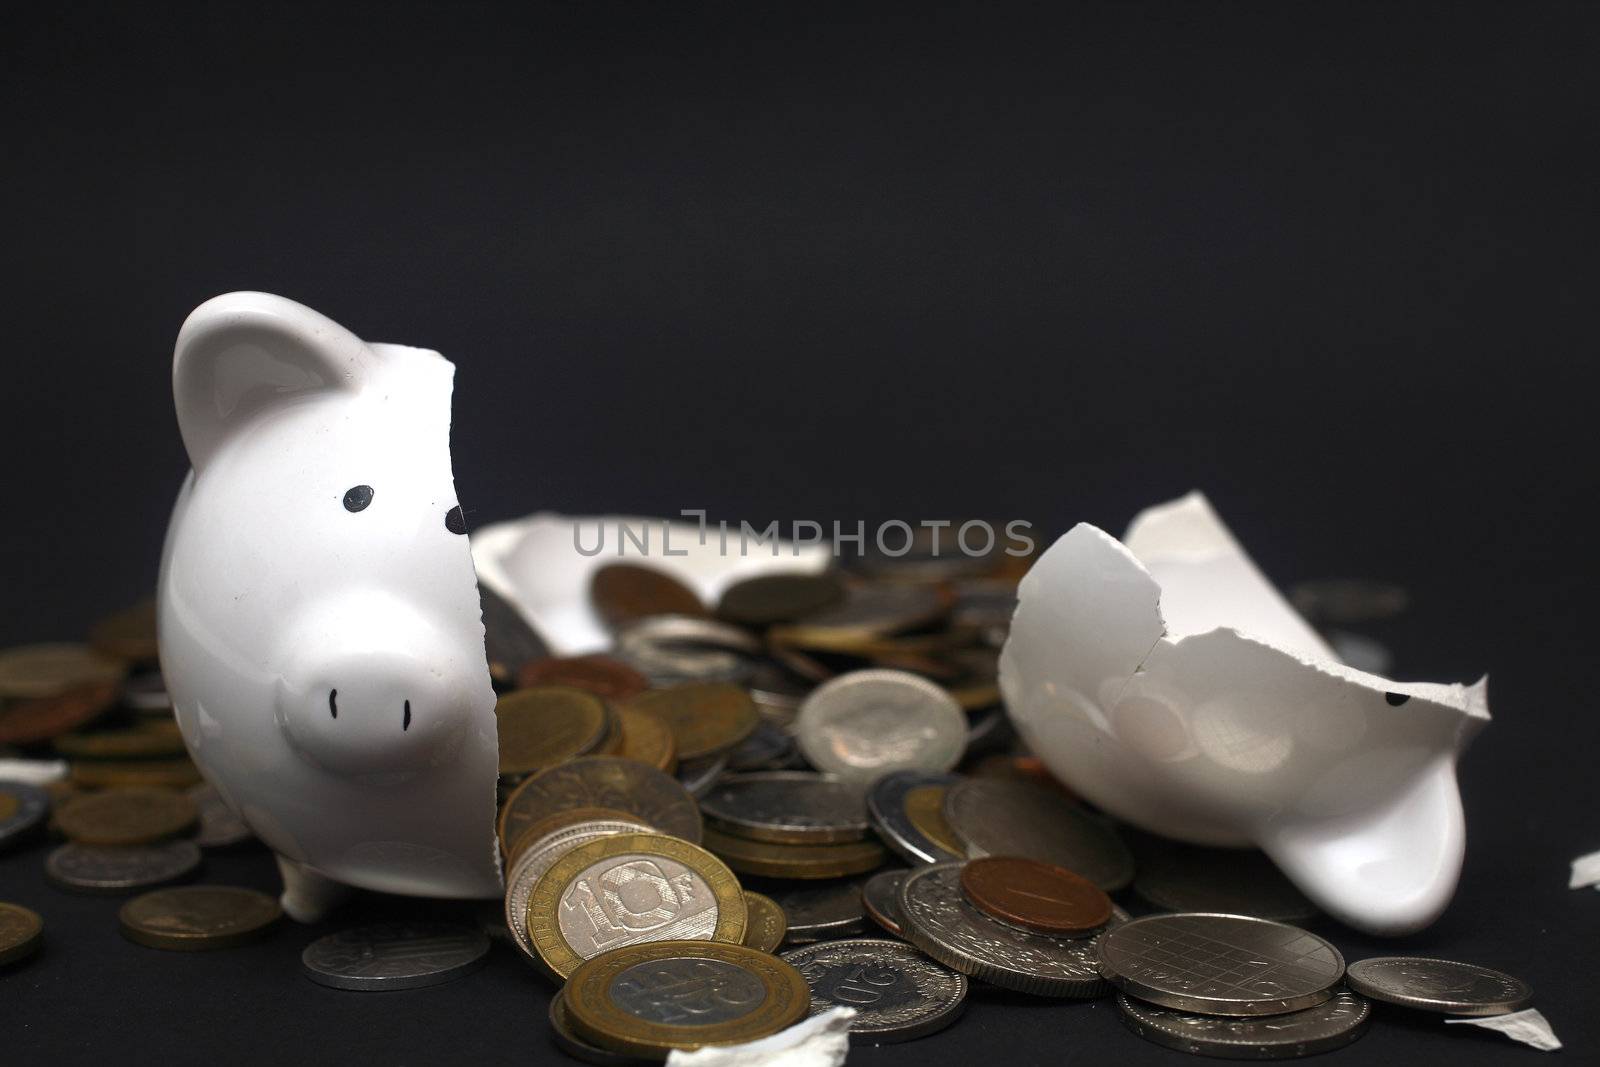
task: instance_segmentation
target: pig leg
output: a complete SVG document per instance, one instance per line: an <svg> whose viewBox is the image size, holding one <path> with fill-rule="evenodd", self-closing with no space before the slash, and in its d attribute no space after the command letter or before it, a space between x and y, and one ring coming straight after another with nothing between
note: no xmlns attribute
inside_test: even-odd
<svg viewBox="0 0 1600 1067"><path fill-rule="evenodd" d="M304 865L278 854L276 859L284 887L280 900L282 908L292 919L304 923L314 923L323 918L351 892L348 886L331 880Z"/></svg>

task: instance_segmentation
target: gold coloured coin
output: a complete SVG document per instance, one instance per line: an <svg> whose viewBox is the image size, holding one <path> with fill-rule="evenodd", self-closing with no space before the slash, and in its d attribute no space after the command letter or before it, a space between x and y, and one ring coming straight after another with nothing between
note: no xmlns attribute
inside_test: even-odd
<svg viewBox="0 0 1600 1067"><path fill-rule="evenodd" d="M747 925L743 943L747 946L762 952L773 953L782 942L787 931L787 919L782 909L775 901L761 893L744 890L747 909Z"/></svg>
<svg viewBox="0 0 1600 1067"><path fill-rule="evenodd" d="M176 719L165 718L145 721L126 728L63 734L53 740L53 748L64 756L74 759L109 760L153 760L186 755L186 749Z"/></svg>
<svg viewBox="0 0 1600 1067"><path fill-rule="evenodd" d="M139 760L101 761L76 761L71 764L69 772L72 783L86 789L136 789L181 790L199 783L203 779L197 767L187 757L179 759L146 761Z"/></svg>
<svg viewBox="0 0 1600 1067"><path fill-rule="evenodd" d="M44 698L58 696L71 690L109 683L120 683L126 671L123 664L81 644L57 643L19 646L0 651L0 699Z"/></svg>
<svg viewBox="0 0 1600 1067"><path fill-rule="evenodd" d="M670 1050L745 1043L779 1032L807 1017L811 994L801 973L784 960L742 945L695 941L665 941L610 951L577 967L564 989L569 1022L580 1038L618 1053L663 1058Z"/></svg>
<svg viewBox="0 0 1600 1067"><path fill-rule="evenodd" d="M154 599L148 599L137 604L102 618L90 629L89 640L94 650L110 657L132 663L152 661L158 658L156 606Z"/></svg>
<svg viewBox="0 0 1600 1067"><path fill-rule="evenodd" d="M64 835L77 843L91 845L134 845L147 844L180 834L194 826L198 818L197 808L187 796L170 790L146 788L123 788L83 796L56 811L56 824Z"/></svg>
<svg viewBox="0 0 1600 1067"><path fill-rule="evenodd" d="M887 853L879 843L870 839L845 843L806 845L780 844L749 840L720 832L708 827L704 832L704 846L741 874L794 879L829 879L872 871L887 861Z"/></svg>
<svg viewBox="0 0 1600 1067"><path fill-rule="evenodd" d="M740 744L755 730L759 717L753 700L744 688L730 683L711 682L685 684L647 691L630 701L630 707L656 715L667 724L676 741L678 760L687 761L721 752Z"/></svg>
<svg viewBox="0 0 1600 1067"><path fill-rule="evenodd" d="M148 947L181 951L211 950L238 946L262 936L282 915L278 902L268 895L245 888L221 886L188 886L151 891L129 901L118 911L121 930L128 939Z"/></svg>
<svg viewBox="0 0 1600 1067"><path fill-rule="evenodd" d="M513 777L529 774L594 751L604 740L609 724L608 708L602 699L589 692L565 686L541 686L511 692L499 698L495 709L499 741L499 770L501 775Z"/></svg>
<svg viewBox="0 0 1600 1067"><path fill-rule="evenodd" d="M43 924L42 918L32 910L22 906L6 902L0 902L0 967L27 957L37 950L42 940Z"/></svg>
<svg viewBox="0 0 1600 1067"><path fill-rule="evenodd" d="M529 937L541 962L558 977L567 978L581 962L613 949L659 940L708 939L733 944L741 942L747 923L746 901L735 877L725 864L700 847L661 834L633 833L605 837L580 845L560 858L538 879L528 900L525 920Z"/></svg>
<svg viewBox="0 0 1600 1067"><path fill-rule="evenodd" d="M677 765L677 748L673 732L660 717L644 710L625 705L617 710L621 728L622 742L617 755L653 766L670 774Z"/></svg>
<svg viewBox="0 0 1600 1067"><path fill-rule="evenodd" d="M701 818L695 800L676 778L642 763L613 756L589 756L564 763L534 775L517 786L506 799L499 813L498 831L503 850L507 850L530 825L559 812L582 806L602 807L622 811L666 833L696 843L701 837Z"/></svg>
<svg viewBox="0 0 1600 1067"><path fill-rule="evenodd" d="M906 792L903 801L906 817L917 830L941 848L956 856L966 856L966 850L957 839L942 811L947 787L939 785L924 785L914 787Z"/></svg>

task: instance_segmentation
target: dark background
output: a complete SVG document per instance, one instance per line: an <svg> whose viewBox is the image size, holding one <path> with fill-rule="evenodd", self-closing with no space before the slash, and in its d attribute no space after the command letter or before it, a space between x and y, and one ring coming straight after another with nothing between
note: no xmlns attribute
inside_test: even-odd
<svg viewBox="0 0 1600 1067"><path fill-rule="evenodd" d="M185 313L217 292L256 287L305 301L367 338L435 347L458 363L454 457L459 493L473 526L543 508L668 514L694 507L737 522L985 516L1031 519L1048 538L1085 519L1117 532L1138 508L1201 486L1277 581L1349 574L1404 582L1415 598L1410 615L1376 629L1408 679L1467 680L1489 670L1496 721L1463 761L1470 849L1458 901L1430 932L1393 944L1332 931L1351 958L1386 950L1458 956L1524 975L1574 1058L1600 1048L1593 972L1600 894L1565 890L1568 859L1600 846L1591 761L1600 733L1592 698L1593 539L1582 522L1595 479L1598 9L1591 5L1145 5L938 8L739 4L396 4L291 7L208 5L15 5L0 14L4 498L1 642L65 638L152 588L165 516L186 464L171 409L169 352ZM0 858L0 894L46 915L46 953L0 976L6 1062L546 1062L545 987L503 949L477 976L432 991L368 996L323 991L297 975L298 927L252 949L189 957L136 948L116 936L113 903L49 890L39 849ZM984 994L945 1035L851 1058L866 1063L1177 1062L1121 1030L1111 1004L1064 1005ZM1508 1062L1536 1055L1496 1036L1389 1011L1339 1062ZM211 860L211 878L268 886L271 865L251 854Z"/></svg>

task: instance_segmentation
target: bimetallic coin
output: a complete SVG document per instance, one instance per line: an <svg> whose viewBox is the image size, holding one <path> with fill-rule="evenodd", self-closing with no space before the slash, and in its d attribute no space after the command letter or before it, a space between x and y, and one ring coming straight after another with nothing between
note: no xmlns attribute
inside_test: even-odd
<svg viewBox="0 0 1600 1067"><path fill-rule="evenodd" d="M818 687L803 702L795 724L797 742L807 759L820 770L865 785L893 770L949 771L959 761L965 746L968 720L960 707L940 686L905 671L867 670L844 674Z"/></svg>
<svg viewBox="0 0 1600 1067"><path fill-rule="evenodd" d="M60 643L27 645L0 650L0 699L48 698L61 695L75 689L110 683L119 683L126 672L124 664L84 645Z"/></svg>
<svg viewBox="0 0 1600 1067"><path fill-rule="evenodd" d="M1107 991L1099 972L1098 938L1090 940L1057 938L1024 930L990 918L967 899L960 886L961 863L941 863L911 870L901 885L898 902L907 938L918 948L936 960L964 974L1001 987L1035 995L1082 998L1101 996Z"/></svg>
<svg viewBox="0 0 1600 1067"><path fill-rule="evenodd" d="M674 777L637 761L611 756L584 757L543 771L520 784L505 801L499 817L499 837L506 851L529 826L558 812L579 807L600 807L626 812L664 833L693 842L701 840L701 819L695 800Z"/></svg>
<svg viewBox="0 0 1600 1067"><path fill-rule="evenodd" d="M1345 973L1344 960L1336 948L1324 939L1294 926L1242 916L1197 913L1148 916L1114 927L1099 939L1103 976L1118 989L1141 1000L1182 1011L1231 1016L1276 1015L1312 1007L1330 998L1333 987Z"/></svg>
<svg viewBox="0 0 1600 1067"><path fill-rule="evenodd" d="M771 771L725 777L700 800L701 812L707 823L727 833L759 841L801 844L821 844L863 840L869 832L865 804L860 788L816 773L792 771Z"/></svg>
<svg viewBox="0 0 1600 1067"><path fill-rule="evenodd" d="M1319 910L1291 883L1263 853L1246 849L1206 848L1152 840L1139 850L1138 867L1132 890L1156 908L1178 912L1209 912L1244 915L1277 921L1302 922L1314 918Z"/></svg>
<svg viewBox="0 0 1600 1067"><path fill-rule="evenodd" d="M678 759L687 761L724 752L745 740L754 730L759 720L754 704L747 691L736 685L724 682L684 683L648 691L632 699L628 706L657 716L669 727L676 741Z"/></svg>
<svg viewBox="0 0 1600 1067"><path fill-rule="evenodd" d="M969 861L961 872L961 885L969 900L991 917L1032 931L1062 937L1080 937L1090 935L1111 920L1113 904L1108 896L1091 882L1063 868L1033 860L1011 857L989 857Z"/></svg>
<svg viewBox="0 0 1600 1067"><path fill-rule="evenodd" d="M26 839L43 824L51 809L49 794L39 787L26 783L5 781L0 783L0 850Z"/></svg>
<svg viewBox="0 0 1600 1067"><path fill-rule="evenodd" d="M194 842L203 848L225 848L253 839L253 833L249 827L214 787L208 784L202 784L191 788L186 794L199 811L200 826Z"/></svg>
<svg viewBox="0 0 1600 1067"><path fill-rule="evenodd" d="M1108 826L1049 790L1024 783L987 779L967 779L949 788L945 798L944 813L955 836L965 847L969 858L997 855L1025 857L1063 867L1090 880L1107 892L1123 888L1133 879L1134 865L1132 854Z"/></svg>
<svg viewBox="0 0 1600 1067"><path fill-rule="evenodd" d="M558 685L585 690L610 701L624 701L649 689L649 680L633 668L620 661L604 655L592 654L580 656L543 658L526 663L517 675L517 687L524 688L541 685Z"/></svg>
<svg viewBox="0 0 1600 1067"><path fill-rule="evenodd" d="M1365 1033L1372 1013L1369 1001L1343 989L1319 1005L1293 1012L1257 1018L1229 1017L1182 1012L1138 1001L1125 995L1118 995L1119 1013L1130 1030L1151 1042L1191 1054L1224 1058L1260 1060L1303 1057L1340 1048L1355 1041Z"/></svg>
<svg viewBox="0 0 1600 1067"><path fill-rule="evenodd" d="M499 772L502 776L513 777L537 772L594 751L604 740L611 722L611 712L603 700L590 692L562 686L541 686L512 692L499 697L495 709L498 732Z"/></svg>
<svg viewBox="0 0 1600 1067"><path fill-rule="evenodd" d="M834 575L794 573L765 575L737 582L724 590L719 600L716 612L719 617L732 622L757 627L795 620L829 607L844 597L844 587Z"/></svg>
<svg viewBox="0 0 1600 1067"><path fill-rule="evenodd" d="M781 907L765 894L744 890L747 909L747 926L743 941L746 946L765 952L773 952L784 940L787 930L786 917Z"/></svg>
<svg viewBox="0 0 1600 1067"><path fill-rule="evenodd" d="M314 982L339 989L369 991L412 989L439 984L469 973L481 965L489 949L489 939L483 932L469 927L433 922L392 922L354 928L320 938L306 946L301 957L304 974Z"/></svg>
<svg viewBox="0 0 1600 1067"><path fill-rule="evenodd" d="M182 880L192 875L200 867L201 855L198 844L189 840L175 840L153 845L114 846L95 846L70 843L54 849L47 858L45 868L47 877L60 888L75 892L110 895L129 893Z"/></svg>
<svg viewBox="0 0 1600 1067"><path fill-rule="evenodd" d="M185 832L197 822L198 814L194 804L184 795L170 790L149 788L121 788L84 796L75 800L56 813L56 824L64 835L80 844L103 845L131 845L152 843Z"/></svg>
<svg viewBox="0 0 1600 1067"><path fill-rule="evenodd" d="M866 925L862 893L863 881L859 879L837 879L828 881L772 886L768 891L784 913L786 921L786 943L799 944L860 933Z"/></svg>
<svg viewBox="0 0 1600 1067"><path fill-rule="evenodd" d="M697 593L674 577L657 568L642 564L612 563L600 567L592 575L589 588L590 600L596 612L608 627L614 628L648 617L664 615L691 616L707 613Z"/></svg>
<svg viewBox="0 0 1600 1067"><path fill-rule="evenodd" d="M739 873L778 878L805 879L830 879L873 871L887 860L887 853L876 841L866 840L833 844L796 845L756 841L723 833L708 827L703 838L705 846Z"/></svg>
<svg viewBox="0 0 1600 1067"><path fill-rule="evenodd" d="M916 771L896 771L877 779L866 793L867 813L873 827L888 846L905 861L912 865L965 859L964 852L945 836L949 833L942 814L943 791L961 779L957 775ZM936 824L926 810L925 796L935 797L939 807ZM914 820L906 799L914 795L918 798L918 818ZM927 826L933 836L919 827L919 822Z"/></svg>
<svg viewBox="0 0 1600 1067"><path fill-rule="evenodd" d="M927 958L904 942L870 939L830 941L782 953L782 958L797 967L811 990L811 1015L842 1006L854 1008L858 1014L850 1023L851 1041L874 1044L908 1040L931 1034L951 1024L960 1015L968 991L967 977Z"/></svg>
<svg viewBox="0 0 1600 1067"><path fill-rule="evenodd" d="M160 889L138 896L123 905L118 915L123 935L132 941L153 948L186 951L219 949L237 946L261 937L282 917L281 909L274 898L250 889L209 885Z"/></svg>
<svg viewBox="0 0 1600 1067"><path fill-rule="evenodd" d="M568 1018L575 1033L584 1040L617 1052L662 1058L668 1050L746 1043L778 1032L807 1017L811 995L804 979L793 966L777 957L739 945L699 941L668 941L619 949L590 960L575 970L564 989Z"/></svg>
<svg viewBox="0 0 1600 1067"><path fill-rule="evenodd" d="M885 930L897 937L905 937L904 925L900 916L898 901L899 890L908 872L904 870L889 870L876 873L866 880L862 887L862 902L867 915Z"/></svg>
<svg viewBox="0 0 1600 1067"><path fill-rule="evenodd" d="M642 823L624 818L591 818L562 826L540 836L519 854L514 854L506 881L504 904L505 920L516 946L531 961L539 962L527 928L528 901L539 879L555 862L578 846L598 838L625 833L651 832L652 828ZM583 812L595 812L605 809L578 809ZM555 820L547 820L540 826L549 824Z"/></svg>
<svg viewBox="0 0 1600 1067"><path fill-rule="evenodd" d="M1376 957L1357 961L1349 965L1346 977L1347 984L1357 992L1371 998L1412 1008L1464 1016L1485 1016L1509 1013L1526 1008L1533 1000L1532 988L1520 979L1485 967L1441 959L1410 957Z"/></svg>
<svg viewBox="0 0 1600 1067"><path fill-rule="evenodd" d="M947 785L925 784L911 787L904 795L903 804L905 816L917 832L941 852L959 858L964 857L964 849L944 815L944 804L948 789Z"/></svg>
<svg viewBox="0 0 1600 1067"><path fill-rule="evenodd" d="M676 741L670 728L658 716L622 704L617 710L621 731L621 743L617 755L653 766L667 773L673 773L678 763Z"/></svg>
<svg viewBox="0 0 1600 1067"><path fill-rule="evenodd" d="M617 1053L591 1044L579 1037L572 1028L566 1007L564 990L558 989L552 997L549 1009L549 1018L554 1044L570 1056L582 1062L602 1067L641 1067L659 1062L659 1058L648 1058Z"/></svg>
<svg viewBox="0 0 1600 1067"><path fill-rule="evenodd" d="M536 883L525 911L528 935L541 962L559 977L569 976L580 962L611 950L652 941L706 939L736 944L742 940L747 920L746 904L736 878L726 866L709 853L685 841L657 834L635 833L607 837L578 846L554 863Z"/></svg>
<svg viewBox="0 0 1600 1067"><path fill-rule="evenodd" d="M0 966L4 966L25 958L37 951L42 940L43 922L39 915L26 907L6 902L0 902Z"/></svg>

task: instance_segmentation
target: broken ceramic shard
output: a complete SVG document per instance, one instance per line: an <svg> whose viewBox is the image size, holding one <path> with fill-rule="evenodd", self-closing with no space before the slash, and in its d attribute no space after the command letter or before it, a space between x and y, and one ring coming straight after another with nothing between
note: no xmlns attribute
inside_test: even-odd
<svg viewBox="0 0 1600 1067"><path fill-rule="evenodd" d="M778 1033L755 1041L737 1045L703 1047L692 1051L672 1050L666 1060L667 1067L838 1067L845 1063L849 1048L850 1023L858 1013L854 1008L838 1006L818 1013Z"/></svg>
<svg viewBox="0 0 1600 1067"><path fill-rule="evenodd" d="M158 586L161 663L185 742L205 777L279 858L287 913L313 921L348 887L435 897L497 897L502 890L495 841L496 730L476 583L453 486L449 442L453 366L434 351L364 342L311 308L264 293L234 293L213 299L191 313L177 340L173 374L178 420L193 469L180 492L169 526Z"/></svg>
<svg viewBox="0 0 1600 1067"><path fill-rule="evenodd" d="M1343 664L1262 575L1198 492L1140 514L1123 542L1081 523L1044 553L1021 584L1019 605L1001 661L1001 685L1017 729L1056 775L1088 800L1144 830L1199 844L1261 847L1317 905L1352 926L1375 934L1404 934L1429 925L1449 902L1459 877L1466 835L1454 764L1466 744L1489 721L1485 679L1471 685L1393 682Z"/></svg>
<svg viewBox="0 0 1600 1067"><path fill-rule="evenodd" d="M717 603L723 590L739 581L773 573L818 573L831 563L831 550L826 544L741 537L741 530L730 527L725 536L715 524L706 527L658 518L614 516L574 516L542 511L520 519L486 526L472 534L472 550L479 577L486 587L513 604L556 655L579 655L609 650L612 636L592 606L589 589L594 572L608 563L631 562L657 568L694 590L707 606Z"/></svg>

